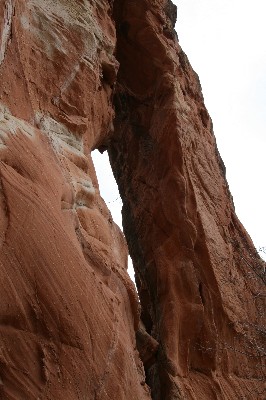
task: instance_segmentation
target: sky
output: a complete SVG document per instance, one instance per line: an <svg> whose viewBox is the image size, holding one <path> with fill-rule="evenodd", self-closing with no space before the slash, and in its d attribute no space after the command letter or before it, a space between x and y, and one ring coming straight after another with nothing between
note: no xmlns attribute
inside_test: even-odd
<svg viewBox="0 0 266 400"><path fill-rule="evenodd" d="M265 45L266 33L265 17L266 13L266 0L255 0L251 2L236 0L177 0L173 2L178 6L176 29L181 46L187 55L192 66L199 76L206 105L213 122L218 148L226 167L226 175L234 201L237 215L250 235L257 249L265 246L265 253L259 252L266 259L266 219L265 215L266 195L266 87L266 49ZM106 152L102 155L95 151L93 157L100 186L101 193L113 215L114 220L121 226L121 210L122 202L109 165L108 156ZM132 266L130 272L132 276Z"/></svg>

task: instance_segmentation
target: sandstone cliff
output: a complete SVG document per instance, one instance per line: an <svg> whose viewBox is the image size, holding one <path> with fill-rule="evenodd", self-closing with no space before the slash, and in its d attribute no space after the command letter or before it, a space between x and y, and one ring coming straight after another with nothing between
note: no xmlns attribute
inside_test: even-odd
<svg viewBox="0 0 266 400"><path fill-rule="evenodd" d="M249 237L236 216L225 176L225 169L215 143L211 120L205 107L198 78L181 48L174 30L176 10L169 0L75 0L0 0L0 7L0 277L1 281L0 326L0 398L4 400L79 400L262 399L265 374L263 359L264 319L264 264L259 258ZM100 196L96 175L91 158L91 150L108 151L123 202L124 237ZM127 272L127 243L134 263L140 302Z"/></svg>

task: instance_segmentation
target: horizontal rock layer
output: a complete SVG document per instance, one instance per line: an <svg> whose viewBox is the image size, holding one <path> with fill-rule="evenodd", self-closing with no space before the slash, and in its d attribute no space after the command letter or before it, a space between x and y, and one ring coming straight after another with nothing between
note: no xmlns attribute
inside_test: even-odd
<svg viewBox="0 0 266 400"><path fill-rule="evenodd" d="M0 398L4 400L65 399L109 400L235 399L263 399L263 340L265 333L263 314L265 295L263 282L265 266L258 256L249 237L236 217L225 176L225 169L215 143L211 120L205 107L198 78L180 47L174 29L176 9L170 1L90 0L67 1L63 0L0 0L0 275L1 279L0 328ZM91 154L97 148L101 151L107 149L122 198L125 237L114 222L100 194ZM134 264L139 297L127 273L127 242Z"/></svg>

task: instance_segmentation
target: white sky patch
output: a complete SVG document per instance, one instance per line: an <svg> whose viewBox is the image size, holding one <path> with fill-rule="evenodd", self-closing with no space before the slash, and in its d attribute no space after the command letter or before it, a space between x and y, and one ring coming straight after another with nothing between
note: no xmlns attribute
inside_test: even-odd
<svg viewBox="0 0 266 400"><path fill-rule="evenodd" d="M105 201L108 207L111 212L113 219L118 226L123 230L122 223L122 217L121 213L122 207L122 200L121 200L117 184L114 177L110 164L109 159L107 152L100 154L97 150L92 153L92 157L98 180L100 191L102 197ZM132 280L134 281L134 271L132 261L129 255L128 260L128 272Z"/></svg>
<svg viewBox="0 0 266 400"><path fill-rule="evenodd" d="M113 217L116 223L120 226L122 226L121 220L121 216L122 200L121 200L117 184L113 175L112 169L111 168L107 151L102 154L96 150L91 153L92 157L97 176L101 195L110 209Z"/></svg>

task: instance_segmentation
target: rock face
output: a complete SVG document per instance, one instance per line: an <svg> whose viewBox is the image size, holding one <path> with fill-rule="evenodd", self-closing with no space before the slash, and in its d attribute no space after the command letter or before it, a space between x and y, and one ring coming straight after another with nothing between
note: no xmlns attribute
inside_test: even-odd
<svg viewBox="0 0 266 400"><path fill-rule="evenodd" d="M204 104L199 81L180 47L174 28L176 10L170 1L90 0L0 0L0 19L0 286L0 400L65 400L84 399L88 400L263 399L264 367L263 363L264 311L264 264L259 258L249 237L235 215L222 161L216 146L210 118ZM127 243L100 196L95 172L90 153L96 148L108 151L123 201L124 231L134 264L140 301L127 272Z"/></svg>
<svg viewBox="0 0 266 400"><path fill-rule="evenodd" d="M166 8L167 2L157 2L144 1L139 4L127 1L116 2L115 17L117 24L117 58L120 63L115 96L116 113L114 138L109 145L109 152L113 169L121 191L125 232L135 267L137 284L142 307L142 319L148 331L159 343L158 353L153 364L146 367L147 381L152 390L152 399L219 399L262 398L264 376L262 363L264 326L263 319L263 266L255 252L252 243L235 215L233 203L226 183L224 166L215 144L211 120L204 105L199 81L177 41L173 28L175 19L171 8Z"/></svg>
<svg viewBox="0 0 266 400"><path fill-rule="evenodd" d="M0 143L1 211L0 261L1 275L0 331L1 339L0 362L0 398L14 400L59 399L150 399L143 369L136 347L135 331L138 325L138 304L134 286L127 274L127 246L122 233L112 220L110 213L100 197L90 152L112 128L113 109L110 98L118 64L113 55L115 47L115 31L108 2L23 0L1 2L1 102Z"/></svg>

